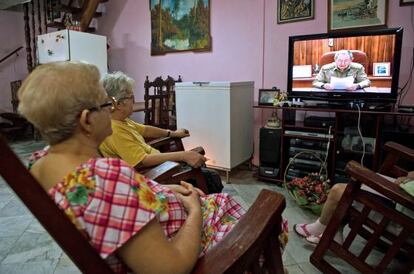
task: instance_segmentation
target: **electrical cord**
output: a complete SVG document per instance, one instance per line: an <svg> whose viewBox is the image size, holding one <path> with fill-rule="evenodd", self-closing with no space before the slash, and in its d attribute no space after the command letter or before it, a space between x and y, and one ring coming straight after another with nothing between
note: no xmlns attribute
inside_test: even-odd
<svg viewBox="0 0 414 274"><path fill-rule="evenodd" d="M320 177L324 175L322 175L323 169L325 172L325 178L329 177L328 176L326 165L326 161L324 165L324 161L319 157L319 155L314 152L310 151L303 151L296 154L291 158L290 159L288 164L285 169L284 174L284 184L288 183L287 182L287 178L286 177L289 169L292 163L294 163L296 158L301 155L305 154L309 154L313 156L321 162L321 168L318 174Z"/></svg>
<svg viewBox="0 0 414 274"><path fill-rule="evenodd" d="M356 104L358 111L358 123L357 128L358 126L358 132L362 142L362 149L363 151L360 162L361 166L364 167L363 160L364 162L365 152L365 144L364 139L362 134L360 125L361 115L361 110L359 104L360 103L356 103Z"/></svg>
<svg viewBox="0 0 414 274"><path fill-rule="evenodd" d="M325 158L323 164L323 166L327 167L326 166L326 165L328 157L330 145L331 132L332 126L329 126L328 133L328 141L326 151ZM322 166L319 172L320 175L322 171L322 170Z"/></svg>

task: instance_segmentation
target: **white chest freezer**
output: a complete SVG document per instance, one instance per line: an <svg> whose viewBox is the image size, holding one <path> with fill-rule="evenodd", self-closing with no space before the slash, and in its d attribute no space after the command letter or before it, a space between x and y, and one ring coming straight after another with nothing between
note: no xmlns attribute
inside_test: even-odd
<svg viewBox="0 0 414 274"><path fill-rule="evenodd" d="M201 146L206 150L207 166L229 171L234 167L250 159L253 152L253 104L254 82L250 81L248 82L184 82L175 84L177 119L177 128L187 128L190 132L190 137L184 138L183 142L186 149L190 149L197 146Z"/></svg>
<svg viewBox="0 0 414 274"><path fill-rule="evenodd" d="M93 64L97 66L102 76L107 73L107 40L105 36L70 30L63 30L44 34L37 36L37 53L39 64L43 64L58 61L84 61Z"/></svg>

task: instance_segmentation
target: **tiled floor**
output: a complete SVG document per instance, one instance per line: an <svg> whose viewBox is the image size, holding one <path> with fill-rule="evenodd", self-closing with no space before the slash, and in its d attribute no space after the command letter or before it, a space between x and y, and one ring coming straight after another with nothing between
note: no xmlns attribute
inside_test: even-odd
<svg viewBox="0 0 414 274"><path fill-rule="evenodd" d="M59 274L79 273L79 271L22 204L0 177L0 273L10 273ZM316 218L313 214L298 207L295 203L286 193L285 189L278 186L257 181L252 175L253 172L244 167L240 167L230 175L231 184L225 184L224 192L232 194L246 209L252 204L261 189L266 188L285 194L287 205L283 216L289 220L289 230L291 231L293 224L311 221ZM309 261L309 257L314 247L299 237L292 231L289 235L289 242L283 257L284 264L291 274L300 273L320 273ZM21 159L25 159L31 152L43 146L41 142L27 141L21 141L12 145L13 149L17 152ZM333 256L330 258L342 273L357 273L357 271L350 268ZM355 249L360 250L362 241L356 243ZM396 268L390 270L390 273L395 273Z"/></svg>

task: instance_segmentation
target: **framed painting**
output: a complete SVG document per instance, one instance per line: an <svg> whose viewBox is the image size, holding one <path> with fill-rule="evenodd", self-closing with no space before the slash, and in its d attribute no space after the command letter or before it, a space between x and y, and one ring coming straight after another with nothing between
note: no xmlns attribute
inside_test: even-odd
<svg viewBox="0 0 414 274"><path fill-rule="evenodd" d="M345 30L375 28L386 27L387 14L388 0L371 0L373 1L359 0L348 1L340 0L328 0L328 31L336 31Z"/></svg>
<svg viewBox="0 0 414 274"><path fill-rule="evenodd" d="M151 55L161 55L172 52L195 51L211 51L210 21L210 0L150 0L151 24Z"/></svg>
<svg viewBox="0 0 414 274"><path fill-rule="evenodd" d="M414 5L414 0L400 0L400 6L410 5Z"/></svg>
<svg viewBox="0 0 414 274"><path fill-rule="evenodd" d="M277 23L279 24L293 22L297 21L314 19L314 0L278 0L277 3Z"/></svg>

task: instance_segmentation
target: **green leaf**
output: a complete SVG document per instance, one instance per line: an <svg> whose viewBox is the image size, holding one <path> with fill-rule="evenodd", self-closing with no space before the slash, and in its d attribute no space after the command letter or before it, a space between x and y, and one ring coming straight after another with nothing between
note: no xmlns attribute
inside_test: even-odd
<svg viewBox="0 0 414 274"><path fill-rule="evenodd" d="M73 191L67 192L67 194L66 195L71 204L76 205L83 205L87 203L88 197L88 192L87 188L83 185L77 185Z"/></svg>

